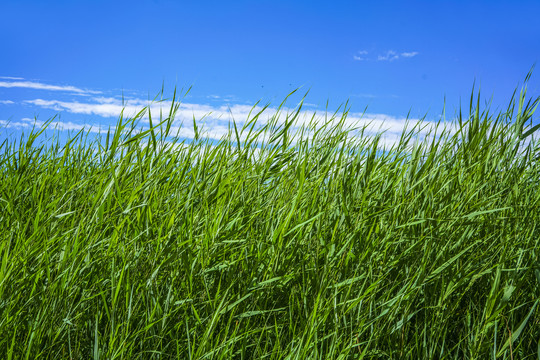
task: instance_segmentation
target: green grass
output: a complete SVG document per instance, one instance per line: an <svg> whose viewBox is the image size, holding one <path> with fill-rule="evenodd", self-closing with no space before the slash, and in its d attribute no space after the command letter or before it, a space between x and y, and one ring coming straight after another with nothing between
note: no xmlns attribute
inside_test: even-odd
<svg viewBox="0 0 540 360"><path fill-rule="evenodd" d="M296 112L262 123L256 113L240 127L233 124L228 136L216 145L197 132L197 139L188 143L171 134L172 115L142 132L137 118L119 121L115 129L96 140L83 131L64 143L55 138L43 140L42 127L16 140L6 139L0 149L0 355L7 359L232 359L538 359L540 350L540 220L539 201L540 147L532 137L531 119L538 100L527 100L525 92L511 100L508 110L493 114L471 98L470 114L460 114L453 126L422 135L419 127L405 131L399 142L382 152L380 139L345 126L347 112L322 123L295 127L300 115Z"/></svg>

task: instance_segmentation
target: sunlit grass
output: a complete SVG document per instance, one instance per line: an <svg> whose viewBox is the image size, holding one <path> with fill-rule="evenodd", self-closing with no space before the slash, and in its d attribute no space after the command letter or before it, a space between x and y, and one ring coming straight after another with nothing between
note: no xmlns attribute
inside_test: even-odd
<svg viewBox="0 0 540 360"><path fill-rule="evenodd" d="M172 133L175 102L170 116L141 131L138 118L119 121L114 130L97 138L83 130L64 143L54 138L41 141L42 127L17 140L5 140L0 147L0 349L1 358L202 359L258 358L323 359L513 359L538 358L540 332L539 198L540 147L532 137L531 121L538 99L528 101L524 91L503 113L491 114L471 98L470 114L460 114L450 130L442 126L419 137L419 128L408 129L391 149L381 149L381 137L344 127L346 112L323 123L295 126L298 112L291 112L285 121L275 117L259 126L257 113L239 127L232 123L228 136L216 144L207 140L195 125L195 141L182 141Z"/></svg>

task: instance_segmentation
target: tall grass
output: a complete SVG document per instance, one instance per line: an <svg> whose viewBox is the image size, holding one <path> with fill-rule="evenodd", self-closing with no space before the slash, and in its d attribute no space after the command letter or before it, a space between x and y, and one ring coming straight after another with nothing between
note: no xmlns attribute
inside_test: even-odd
<svg viewBox="0 0 540 360"><path fill-rule="evenodd" d="M295 128L302 105L284 121L275 117L261 125L256 113L240 127L232 123L229 135L213 145L196 129L196 139L188 143L171 134L175 101L170 116L141 131L136 119L120 119L115 129L96 139L81 131L62 144L57 138L40 141L41 127L18 140L3 141L0 151L0 354L7 359L65 358L78 359L253 359L536 359L540 351L540 277L539 146L533 138L532 117L539 99L527 99L525 91L513 98L507 110L494 115L471 98L469 114L460 113L452 129L441 127L422 137L419 128L408 129L392 148L381 151L381 134L353 136L345 124L347 110L316 126L314 122Z"/></svg>

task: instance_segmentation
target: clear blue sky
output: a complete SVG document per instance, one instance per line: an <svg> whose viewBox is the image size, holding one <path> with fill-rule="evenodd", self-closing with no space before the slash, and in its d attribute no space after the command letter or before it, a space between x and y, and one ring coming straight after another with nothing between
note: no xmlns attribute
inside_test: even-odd
<svg viewBox="0 0 540 360"><path fill-rule="evenodd" d="M468 102L473 82L481 86L483 100L493 98L494 107L503 108L532 65L540 60L540 1L205 1L15 1L0 1L0 45L0 121L18 122L36 116L43 120L59 112L63 122L84 123L110 123L115 108L105 108L124 94L136 104L155 95L164 83L166 94L172 94L173 87L194 87L186 101L197 110L214 110L224 106L253 105L259 98L277 105L290 90L299 87L310 92L307 101L313 109L323 109L328 99L332 110L349 98L352 111L382 114L394 119L405 117L410 110L413 118L428 113L434 118L441 112L446 95L447 114L454 113L461 99L464 104ZM530 96L540 96L540 65L529 83Z"/></svg>

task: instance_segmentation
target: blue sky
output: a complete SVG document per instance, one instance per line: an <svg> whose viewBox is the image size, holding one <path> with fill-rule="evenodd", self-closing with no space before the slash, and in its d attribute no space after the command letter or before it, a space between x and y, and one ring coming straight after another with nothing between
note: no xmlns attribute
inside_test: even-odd
<svg viewBox="0 0 540 360"><path fill-rule="evenodd" d="M436 120L441 113L445 97L447 118L453 114L461 102L467 105L474 80L481 88L483 101L493 100L493 108L504 109L513 91L540 57L540 1L534 1L283 1L55 1L7 1L0 2L0 43L2 47L0 64L0 125L9 122L11 131L21 131L35 116L42 121L60 113L59 121L75 129L82 124L111 124L117 120L123 94L133 109L144 106L165 85L165 95L172 96L172 89L193 87L184 101L182 117L201 116L208 111L218 117L208 126L218 126L226 118L229 106L237 118L246 115L246 108L260 99L277 106L289 91L301 87L302 94L309 90L306 109L322 111L328 100L331 111L349 99L352 113L358 116L367 107L366 119L387 119L397 129L409 112L414 119L428 113L427 120ZM540 96L540 75L537 67L529 84L529 96Z"/></svg>

